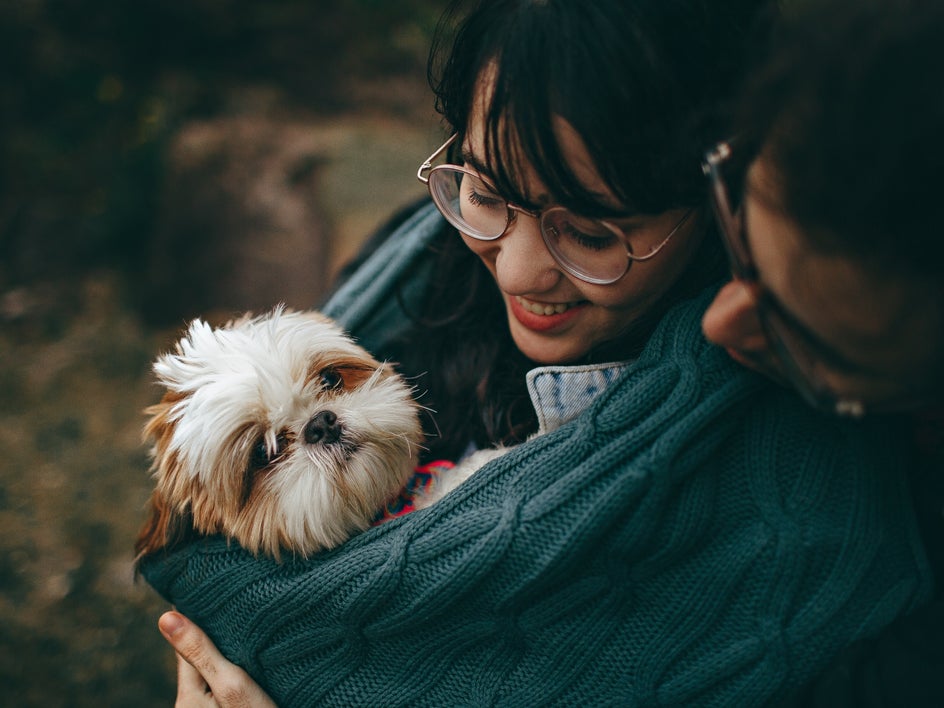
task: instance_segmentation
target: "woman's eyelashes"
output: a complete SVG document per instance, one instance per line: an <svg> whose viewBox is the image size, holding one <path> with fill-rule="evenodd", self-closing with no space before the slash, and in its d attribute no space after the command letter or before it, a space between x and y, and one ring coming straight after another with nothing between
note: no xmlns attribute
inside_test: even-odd
<svg viewBox="0 0 944 708"><path fill-rule="evenodd" d="M592 234L579 230L571 224L567 224L554 229L558 231L558 236L572 241L582 248L587 250L600 251L608 249L614 246L617 240L616 235L611 233Z"/></svg>
<svg viewBox="0 0 944 708"><path fill-rule="evenodd" d="M467 198L470 204L477 207L496 207L503 201L494 196L487 196L478 192L473 189L470 189L467 194Z"/></svg>
<svg viewBox="0 0 944 708"><path fill-rule="evenodd" d="M469 183L465 185L466 197L470 204L477 207L483 207L494 208L504 206L505 200L488 187L487 183L480 179L467 175L465 180Z"/></svg>

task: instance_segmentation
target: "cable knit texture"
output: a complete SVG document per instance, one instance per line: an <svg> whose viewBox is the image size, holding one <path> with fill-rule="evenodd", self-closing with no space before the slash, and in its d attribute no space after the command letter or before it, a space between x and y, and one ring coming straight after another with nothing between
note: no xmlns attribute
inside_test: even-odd
<svg viewBox="0 0 944 708"><path fill-rule="evenodd" d="M928 595L931 578L917 536L905 481L908 458L891 425L833 420L808 410L794 396L739 368L700 335L700 318L711 293L671 310L641 355L581 416L491 462L442 502L366 531L339 548L305 561L256 559L219 537L147 561L142 572L155 589L210 633L222 651L257 679L281 706L504 705L752 706L783 695L809 678L850 641L873 633ZM364 339L384 339L369 327L372 311L361 302L352 329ZM432 219L427 210L391 238L409 241ZM371 296L380 308L391 307L390 292L378 287ZM389 315L373 321L391 326ZM371 272L367 284L383 279Z"/></svg>

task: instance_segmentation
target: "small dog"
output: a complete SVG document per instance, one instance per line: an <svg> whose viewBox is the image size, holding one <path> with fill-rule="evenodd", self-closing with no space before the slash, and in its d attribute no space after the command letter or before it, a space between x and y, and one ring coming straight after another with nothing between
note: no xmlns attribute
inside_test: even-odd
<svg viewBox="0 0 944 708"><path fill-rule="evenodd" d="M304 556L335 546L368 527L389 498L395 497L413 473L422 439L419 410L409 387L389 364L378 362L326 317L315 312L293 312L278 308L266 316L242 318L215 330L199 319L193 322L173 353L161 355L152 367L166 391L161 402L146 410L145 440L151 440L156 488L150 500L150 517L135 542L138 559L181 542L191 536L221 533L250 551L280 558L280 550Z"/></svg>

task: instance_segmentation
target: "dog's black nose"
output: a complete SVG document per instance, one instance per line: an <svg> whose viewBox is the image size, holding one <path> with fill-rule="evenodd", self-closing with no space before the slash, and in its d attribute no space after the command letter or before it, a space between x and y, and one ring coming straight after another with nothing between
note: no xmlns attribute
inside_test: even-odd
<svg viewBox="0 0 944 708"><path fill-rule="evenodd" d="M304 430L304 439L309 444L315 444L321 442L325 444L330 444L338 441L343 431L342 425L338 422L336 414L331 411L326 410L318 413L308 422Z"/></svg>

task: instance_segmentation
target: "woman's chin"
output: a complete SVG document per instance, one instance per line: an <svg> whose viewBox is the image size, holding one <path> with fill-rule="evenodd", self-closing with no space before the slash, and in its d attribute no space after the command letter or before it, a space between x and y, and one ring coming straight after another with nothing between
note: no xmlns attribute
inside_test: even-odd
<svg viewBox="0 0 944 708"><path fill-rule="evenodd" d="M580 360L587 355L593 344L591 340L576 333L569 333L565 335L554 335L539 333L520 326L515 322L511 322L510 326L513 340L521 353L532 362L539 365L563 365Z"/></svg>

